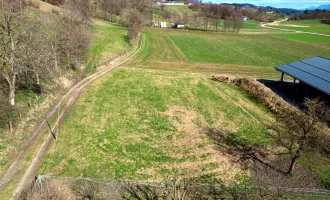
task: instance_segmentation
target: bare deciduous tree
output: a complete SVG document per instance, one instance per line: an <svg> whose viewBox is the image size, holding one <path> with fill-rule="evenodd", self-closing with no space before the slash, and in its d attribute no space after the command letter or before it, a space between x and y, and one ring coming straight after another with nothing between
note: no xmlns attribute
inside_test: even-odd
<svg viewBox="0 0 330 200"><path fill-rule="evenodd" d="M0 9L0 49L1 47L0 56L0 72L1 76L5 79L8 86L8 102L10 106L15 106L15 97L17 76L20 70L21 66L21 60L19 54L23 52L21 47L22 41L22 37L24 33L22 26L25 20L23 16L23 5L22 1L18 0L9 1L5 0L1 2Z"/></svg>
<svg viewBox="0 0 330 200"><path fill-rule="evenodd" d="M161 10L164 10L165 6L165 4L163 2L160 6Z"/></svg>
<svg viewBox="0 0 330 200"><path fill-rule="evenodd" d="M61 74L61 68L76 68L81 61L88 45L89 35L84 25L88 22L89 16L89 10L84 7L90 0L74 0L82 4L73 7L65 5L63 11L64 15L56 17L48 16L39 17L28 10L24 9L23 0L4 0L0 2L0 73L2 89L7 97L7 104L8 108L4 108L5 112L1 112L1 119L8 119L10 129L12 129L12 120L14 115L15 95L17 89L22 88L33 89L35 92L42 93L42 84L48 78L52 78L59 73Z"/></svg>
<svg viewBox="0 0 330 200"><path fill-rule="evenodd" d="M145 19L142 13L136 9L132 8L124 10L124 15L123 15L125 20L128 25L129 30L128 31L128 36L131 42L132 43L133 43L138 35L139 35L140 31L144 24Z"/></svg>
<svg viewBox="0 0 330 200"><path fill-rule="evenodd" d="M64 3L61 10L63 15L65 16L65 18L70 20L73 22L82 24L87 25L89 21L92 16L92 2L89 0L69 0Z"/></svg>
<svg viewBox="0 0 330 200"><path fill-rule="evenodd" d="M152 19L151 5L151 1L147 0L129 0L128 4L127 5L128 7L124 10L123 15L123 17L125 21L129 28L128 32L128 36L131 42L132 43L133 43L138 35L139 35L140 31L144 25L149 24L148 20Z"/></svg>
<svg viewBox="0 0 330 200"><path fill-rule="evenodd" d="M326 137L326 134L322 134L329 129L323 124L325 120L329 119L329 109L324 103L317 100L312 100L306 99L305 102L306 110L302 112L298 111L294 109L287 109L282 111L278 116L276 122L270 129L280 147L282 147L283 151L282 154L286 154L290 156L290 161L288 169L285 173L288 175L292 175L296 164L302 153L313 148L320 148L322 143L322 137L318 137L321 136Z"/></svg>

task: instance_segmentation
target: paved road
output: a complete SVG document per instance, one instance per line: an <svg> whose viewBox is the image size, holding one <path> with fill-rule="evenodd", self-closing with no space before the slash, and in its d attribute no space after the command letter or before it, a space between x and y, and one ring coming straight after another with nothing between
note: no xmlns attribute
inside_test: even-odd
<svg viewBox="0 0 330 200"><path fill-rule="evenodd" d="M281 22L283 22L288 20L288 18L285 19L280 21L276 21L271 23L263 23L260 25L264 28L278 30L291 32L296 33L301 33L314 35L325 36L330 37L330 35L326 34L314 33L310 32L298 31L288 29L276 28L267 26L267 25L278 24Z"/></svg>

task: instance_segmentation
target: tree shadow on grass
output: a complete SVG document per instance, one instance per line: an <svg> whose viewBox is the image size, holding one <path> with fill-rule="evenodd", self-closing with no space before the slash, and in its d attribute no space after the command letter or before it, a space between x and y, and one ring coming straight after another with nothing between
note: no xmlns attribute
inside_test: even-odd
<svg viewBox="0 0 330 200"><path fill-rule="evenodd" d="M326 20L320 20L322 24L325 24L330 25L330 22Z"/></svg>
<svg viewBox="0 0 330 200"><path fill-rule="evenodd" d="M127 44L131 45L130 40L128 36L129 35L126 35L122 36L122 37L126 43L129 43Z"/></svg>
<svg viewBox="0 0 330 200"><path fill-rule="evenodd" d="M232 162L238 163L242 168L251 172L250 178L257 187L270 188L321 188L322 184L319 178L310 171L298 163L293 176L286 176L286 172L290 158L288 155L278 155L268 148L259 144L251 144L246 139L238 137L235 133L226 133L213 129L208 129L207 134L210 139L214 141L215 147L220 153L224 153L228 155L228 157L232 158Z"/></svg>

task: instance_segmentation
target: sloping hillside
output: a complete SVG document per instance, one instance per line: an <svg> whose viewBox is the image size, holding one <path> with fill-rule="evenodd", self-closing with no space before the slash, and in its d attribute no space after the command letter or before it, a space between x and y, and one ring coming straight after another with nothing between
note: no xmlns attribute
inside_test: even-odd
<svg viewBox="0 0 330 200"><path fill-rule="evenodd" d="M59 11L59 8L58 7L48 3L42 1L36 0L25 0L25 1L28 5L37 9L41 11L48 12L55 12Z"/></svg>

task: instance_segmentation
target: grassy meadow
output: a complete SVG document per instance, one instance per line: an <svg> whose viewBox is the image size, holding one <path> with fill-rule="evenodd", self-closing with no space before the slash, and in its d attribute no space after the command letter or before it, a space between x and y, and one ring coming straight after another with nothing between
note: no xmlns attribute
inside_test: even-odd
<svg viewBox="0 0 330 200"><path fill-rule="evenodd" d="M214 177L226 178L228 182L237 180L248 173L232 161L232 157L217 151L212 141L207 136L208 129L215 129L244 139L250 144L265 145L269 143L265 129L265 125L271 117L264 107L252 100L242 91L232 85L218 83L210 80L205 76L182 72L173 72L158 70L124 68L117 70L110 75L96 82L83 93L60 129L60 135L58 140L52 144L40 170L40 174L54 176L75 177L80 176L87 177L160 181L169 176L174 176L176 173L181 176L188 175L207 178Z"/></svg>
<svg viewBox="0 0 330 200"><path fill-rule="evenodd" d="M274 70L274 66L317 55L329 57L330 49L316 46L306 43L279 38L266 34L233 34L184 31L145 28L141 41L141 50L134 58L119 69L92 84L81 96L70 112L60 130L59 140L52 144L39 172L46 175L64 177L85 177L161 181L174 175L189 176L209 180L215 177L229 182L241 180L249 176L249 172L233 161L234 157L218 150L214 142L208 135L215 130L243 140L248 144L267 146L272 146L273 142L268 136L266 127L274 118L264 107L249 97L246 93L232 85L214 82L208 79L215 74L229 74L235 76L246 76L264 78L278 78L279 74ZM327 174L329 174L327 160L317 166L306 161L312 158L306 154L301 163L319 176L324 182L328 181Z"/></svg>
<svg viewBox="0 0 330 200"><path fill-rule="evenodd" d="M133 58L118 69L92 83L81 95L70 111L60 128L58 139L52 143L40 168L38 174L56 177L81 177L134 180L145 180L159 182L169 177L195 177L208 183L217 178L229 184L251 178L251 172L237 162L238 157L222 151L210 135L215 131L244 141L246 145L253 145L265 147L273 147L274 141L270 139L266 128L275 118L266 108L233 84L218 83L210 80L211 75L247 76L252 78L279 79L281 75L273 67L314 56L321 56L330 58L329 37L301 34L296 34L262 28L258 21L248 20L239 34L235 33L218 33L199 31L176 30L152 28L144 28L140 41L141 49ZM93 37L91 46L85 56L86 66L86 75L93 72L113 59L131 50L127 35L127 28L101 20L96 20L88 27ZM303 154L298 165L308 170L330 188L330 160L321 155ZM15 176L0 194L0 199L9 199L18 182L33 159L49 131L45 129L20 162ZM8 139L0 135L0 175L6 170L11 162L12 154L20 148L18 140L25 141L29 136L22 134L21 139L14 135ZM329 26L317 20L312 21L284 22L283 27L318 33L329 33ZM186 6L167 6L164 10L182 16L185 11L190 16L196 14ZM27 92L17 94L17 104L26 105L29 100L36 96L32 93ZM41 2L41 9L51 13L54 8ZM27 121L35 123L41 117L37 115ZM33 127L22 127L23 130L31 131ZM39 104L44 98L40 97L34 104ZM159 10L154 11L154 16L159 15ZM50 119L50 124L54 123L55 119Z"/></svg>
<svg viewBox="0 0 330 200"><path fill-rule="evenodd" d="M182 18L186 14L187 16L191 16L195 14L198 14L198 12L194 11L191 10L188 5L184 5L186 6L166 6L165 5L164 10L174 14L175 15L176 15Z"/></svg>
<svg viewBox="0 0 330 200"><path fill-rule="evenodd" d="M289 33L287 34L274 34L273 36L280 38L291 40L305 42L305 43L322 44L330 44L330 37L316 35L308 34L303 34Z"/></svg>
<svg viewBox="0 0 330 200"><path fill-rule="evenodd" d="M266 26L268 26L276 28L287 29L295 31L300 31L307 32L325 34L329 34L330 36L330 26L329 24L325 24L323 20L302 20L300 21L285 21L275 25L270 24Z"/></svg>
<svg viewBox="0 0 330 200"><path fill-rule="evenodd" d="M243 30L246 29L261 29L261 27L260 22L253 20L246 20L248 21L244 21Z"/></svg>
<svg viewBox="0 0 330 200"><path fill-rule="evenodd" d="M185 71L207 74L226 74L238 76L249 76L259 78L278 78L279 74L274 69L274 67L280 65L292 62L298 60L319 55L320 56L329 57L330 53L330 49L316 46L301 42L279 38L268 34L238 34L201 32L168 30L152 28L147 28L144 32L144 43L143 50L128 65L132 67L151 68Z"/></svg>
<svg viewBox="0 0 330 200"><path fill-rule="evenodd" d="M90 32L93 34L93 39L92 44L87 54L85 59L87 64L86 68L87 72L91 72L95 71L98 66L103 64L124 53L125 53L131 49L128 39L127 34L127 28L120 25L113 24L103 20L94 20L94 23L91 24L89 28Z"/></svg>

